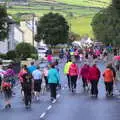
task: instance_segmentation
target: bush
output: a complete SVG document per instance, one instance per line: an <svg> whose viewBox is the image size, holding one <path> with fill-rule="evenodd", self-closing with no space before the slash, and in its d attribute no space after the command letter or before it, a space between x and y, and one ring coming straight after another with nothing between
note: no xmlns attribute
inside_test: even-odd
<svg viewBox="0 0 120 120"><path fill-rule="evenodd" d="M31 54L31 58L37 60L38 58L38 54Z"/></svg>
<svg viewBox="0 0 120 120"><path fill-rule="evenodd" d="M37 53L37 49L36 51L35 47L28 43L21 43L17 45L16 48L16 53L18 58L25 60L26 58L30 58L32 54L36 54Z"/></svg>
<svg viewBox="0 0 120 120"><path fill-rule="evenodd" d="M8 51L7 54L6 54L8 59L15 60L16 58L16 51L14 50L10 50L12 51Z"/></svg>
<svg viewBox="0 0 120 120"><path fill-rule="evenodd" d="M7 55L5 54L0 54L0 58L3 59L7 59Z"/></svg>

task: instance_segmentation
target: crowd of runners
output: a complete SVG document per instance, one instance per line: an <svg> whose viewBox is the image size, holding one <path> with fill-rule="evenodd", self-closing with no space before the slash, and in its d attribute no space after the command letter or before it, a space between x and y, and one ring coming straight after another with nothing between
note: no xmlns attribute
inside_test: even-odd
<svg viewBox="0 0 120 120"><path fill-rule="evenodd" d="M91 96L97 98L98 96L98 85L100 77L103 77L106 90L106 96L113 96L113 84L114 84L116 80L116 76L120 75L119 74L120 68L120 60L114 65L113 66L113 62L109 61L109 55L112 55L112 53L116 56L118 55L117 50L112 50L112 48L110 47L103 48L101 47L87 48L83 49L79 49L75 47L72 47L72 48L64 50L65 49L61 49L59 53L59 59L55 60L54 59L52 52L51 52L45 56L45 60L47 60L47 64L41 71L40 67L40 63L39 65L36 65L33 61L29 66L25 65L22 65L21 69L18 74L15 74L15 71L13 70L13 66L11 63L6 70L2 70L2 64L1 62L0 69L0 78L1 94L4 94L5 102L5 108L11 108L11 100L12 96L16 96L16 94L14 90L14 85L15 87L17 83L21 85L21 98L24 102L26 108L30 108L33 100L38 101L39 101L40 97L40 94L45 92L46 91L50 92L50 99L53 103L56 99L57 89L61 88L61 69L67 77L68 87L69 91L73 93L77 92L76 91L77 83L78 78L80 80L81 78L83 85L83 90L86 91L90 92ZM100 62L105 65L106 65L106 67L104 71L100 71L100 70L97 64L99 62ZM61 62L64 66L64 68L58 67Z"/></svg>

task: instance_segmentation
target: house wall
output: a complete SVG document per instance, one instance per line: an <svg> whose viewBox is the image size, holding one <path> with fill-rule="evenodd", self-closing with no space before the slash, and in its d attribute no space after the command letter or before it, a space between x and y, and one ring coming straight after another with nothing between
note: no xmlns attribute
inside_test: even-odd
<svg viewBox="0 0 120 120"><path fill-rule="evenodd" d="M32 35L32 31L27 27L26 22L21 22L20 24L20 28L24 33L24 42L26 42L32 44L33 39Z"/></svg>
<svg viewBox="0 0 120 120"><path fill-rule="evenodd" d="M0 41L0 53L4 54L8 52L8 41L6 40L2 41Z"/></svg>
<svg viewBox="0 0 120 120"><path fill-rule="evenodd" d="M14 41L15 39L14 43L15 41L15 46L19 43L24 41L24 34L17 26L15 27L14 28Z"/></svg>

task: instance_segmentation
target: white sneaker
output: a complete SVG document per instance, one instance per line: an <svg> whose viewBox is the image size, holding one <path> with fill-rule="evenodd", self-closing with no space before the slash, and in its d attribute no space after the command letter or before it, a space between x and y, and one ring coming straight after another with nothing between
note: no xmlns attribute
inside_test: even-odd
<svg viewBox="0 0 120 120"><path fill-rule="evenodd" d="M55 99L51 102L54 103L56 102L56 99Z"/></svg>

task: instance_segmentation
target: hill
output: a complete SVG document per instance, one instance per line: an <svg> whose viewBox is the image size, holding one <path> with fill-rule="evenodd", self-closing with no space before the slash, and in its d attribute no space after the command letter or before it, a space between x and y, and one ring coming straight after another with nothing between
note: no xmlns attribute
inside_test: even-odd
<svg viewBox="0 0 120 120"><path fill-rule="evenodd" d="M109 5L111 0L30 0L30 2L43 2L54 3L58 3L72 5L83 6L96 7L105 7Z"/></svg>
<svg viewBox="0 0 120 120"><path fill-rule="evenodd" d="M18 5L14 5L14 4L10 7L8 9L8 13L16 17L18 13L32 13L37 14L35 15L39 17L49 12L59 13L63 15L65 17L69 24L72 32L73 32L80 35L81 36L83 36L87 34L92 37L94 37L93 34L91 26L91 22L94 15L99 11L110 4L110 0L13 0L16 1L21 1L19 2L27 1L28 3L27 5L23 5L18 3Z"/></svg>

